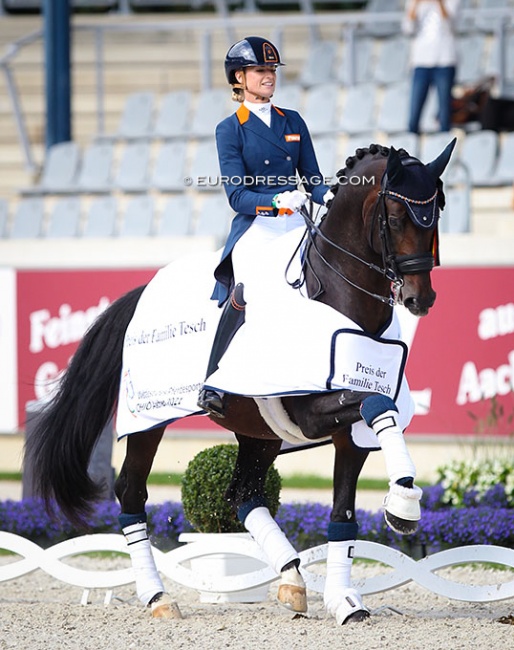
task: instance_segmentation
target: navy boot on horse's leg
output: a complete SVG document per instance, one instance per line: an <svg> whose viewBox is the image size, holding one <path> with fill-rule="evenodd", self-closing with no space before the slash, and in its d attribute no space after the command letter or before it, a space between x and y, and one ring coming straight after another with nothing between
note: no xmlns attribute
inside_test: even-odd
<svg viewBox="0 0 514 650"><path fill-rule="evenodd" d="M239 282L232 292L230 297L223 310L214 339L208 364L207 372L206 376L208 377L216 371L220 360L227 349L233 337L239 328L244 323L245 317L245 308L246 304L243 297L244 285ZM223 394L211 389L204 388L200 392L197 405L210 414L218 418L225 418L223 400Z"/></svg>

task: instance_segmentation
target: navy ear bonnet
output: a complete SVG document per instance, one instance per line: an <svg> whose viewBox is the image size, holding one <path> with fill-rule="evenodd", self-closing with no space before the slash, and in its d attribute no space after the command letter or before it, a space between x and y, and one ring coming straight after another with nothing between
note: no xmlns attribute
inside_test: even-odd
<svg viewBox="0 0 514 650"><path fill-rule="evenodd" d="M385 196L401 203L405 206L412 221L420 228L431 229L436 226L439 215L439 188L441 184L439 180L449 161L457 140L454 138L434 161L425 165L417 159L409 156L401 157L393 147L390 148L386 170L382 179L382 192Z"/></svg>

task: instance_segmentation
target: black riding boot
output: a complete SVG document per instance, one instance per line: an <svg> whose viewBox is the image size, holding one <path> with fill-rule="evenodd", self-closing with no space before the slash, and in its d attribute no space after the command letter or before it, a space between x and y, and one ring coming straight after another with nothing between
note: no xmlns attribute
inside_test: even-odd
<svg viewBox="0 0 514 650"><path fill-rule="evenodd" d="M245 317L245 302L243 297L244 285L239 282L232 292L229 299L224 307L214 339L208 364L207 373L207 378L216 371L220 360L227 349L233 337L239 328L244 323ZM225 418L223 400L223 394L213 390L204 388L200 392L197 404L198 406L212 415L221 418Z"/></svg>

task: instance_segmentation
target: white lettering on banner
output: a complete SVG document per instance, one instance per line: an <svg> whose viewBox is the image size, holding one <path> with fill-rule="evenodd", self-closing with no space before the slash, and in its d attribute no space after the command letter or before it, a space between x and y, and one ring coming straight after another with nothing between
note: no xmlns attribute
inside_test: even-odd
<svg viewBox="0 0 514 650"><path fill-rule="evenodd" d="M37 369L34 384L34 391L35 395L38 400L43 399L51 395L57 386L57 381L62 371L58 367L54 362L49 361L44 363Z"/></svg>
<svg viewBox="0 0 514 650"><path fill-rule="evenodd" d="M33 353L39 353L46 347L53 349L79 341L96 318L109 306L110 302L107 297L101 297L98 304L89 308L84 311L78 310L74 312L69 304L64 303L59 308L57 317L51 317L49 310L45 309L35 311L30 314L30 339L29 350Z"/></svg>
<svg viewBox="0 0 514 650"><path fill-rule="evenodd" d="M480 339L485 340L514 333L514 303L509 303L495 308L488 308L481 311L479 315L478 334Z"/></svg>
<svg viewBox="0 0 514 650"><path fill-rule="evenodd" d="M475 364L471 361L465 363L462 370L456 402L459 405L477 402L483 399L488 399L498 395L506 395L514 389L514 350L508 354L508 364L502 364L496 369L488 368L478 371Z"/></svg>

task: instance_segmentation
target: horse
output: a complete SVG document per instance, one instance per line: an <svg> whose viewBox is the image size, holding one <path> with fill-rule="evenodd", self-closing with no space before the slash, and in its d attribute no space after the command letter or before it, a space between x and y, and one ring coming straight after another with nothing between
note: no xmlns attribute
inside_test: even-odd
<svg viewBox="0 0 514 650"><path fill-rule="evenodd" d="M445 202L441 177L455 146L455 139L428 165L404 151L375 144L356 150L337 174L331 203L321 220L306 212L305 242L302 260L302 277L290 291L303 287L309 302L317 301L354 321L369 342L376 341L394 320L394 306L399 303L418 318L427 315L436 298L431 282L431 272L438 259L437 223ZM394 400L373 384L302 394L289 394L276 399L294 427L311 443L330 438L334 447L333 502L328 530L327 574L323 600L328 613L341 625L365 620L371 615L350 580L354 545L359 533L355 511L356 483L370 450L355 443L351 427L365 425L384 455L390 488L384 499L384 515L388 525L402 534L413 534L421 517L419 502L422 492L414 483L415 469L404 440L405 423ZM48 509L57 507L75 524L82 525L101 489L87 473L90 456L103 428L113 415L117 403L125 333L145 287L135 288L114 302L97 319L82 340L32 436L26 441L25 456L34 472L34 485ZM267 510L263 485L268 470L280 452L283 441L259 409L256 400L243 394L225 394L225 419L216 419L217 423L234 434L238 444L237 463L225 498L262 550L279 577L278 602L295 612L307 612L306 588L300 571L298 555ZM114 486L121 508L119 523L125 536L135 574L138 597L156 618L180 617L180 610L165 589L156 568L147 534L145 506L148 496L146 482L167 423L128 435L125 459Z"/></svg>

